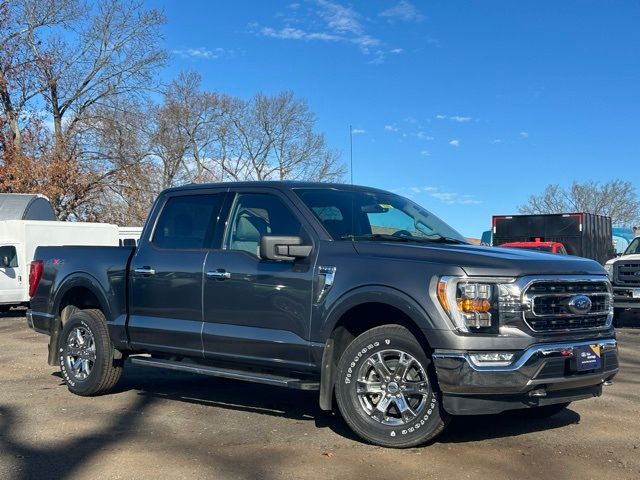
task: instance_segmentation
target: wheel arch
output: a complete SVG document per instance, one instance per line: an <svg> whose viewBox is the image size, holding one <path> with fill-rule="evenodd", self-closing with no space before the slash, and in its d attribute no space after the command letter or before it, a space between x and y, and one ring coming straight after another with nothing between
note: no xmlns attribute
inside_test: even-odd
<svg viewBox="0 0 640 480"><path fill-rule="evenodd" d="M99 283L95 278L90 275L83 273L76 273L65 278L57 289L53 298L50 311L58 321L54 323L52 327L48 361L49 365L57 365L57 353L60 333L66 320L71 313L64 313L67 306L74 306L80 309L97 309L101 311L107 319L111 319L111 313L107 297Z"/></svg>
<svg viewBox="0 0 640 480"><path fill-rule="evenodd" d="M413 298L398 290L383 286L375 286L350 292L337 301L326 317L322 330L323 338L327 338L322 357L319 406L324 410L332 410L337 363L343 351L353 339L365 331L381 325L396 324L407 328L415 337L429 356L431 348L428 337L428 330L434 327L432 320L420 305Z"/></svg>

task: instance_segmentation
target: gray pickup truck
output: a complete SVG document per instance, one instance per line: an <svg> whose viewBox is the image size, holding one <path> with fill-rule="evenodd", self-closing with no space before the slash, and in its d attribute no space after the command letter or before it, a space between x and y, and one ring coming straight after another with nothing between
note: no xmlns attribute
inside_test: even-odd
<svg viewBox="0 0 640 480"><path fill-rule="evenodd" d="M490 414L519 408L533 416L555 415L573 401L598 396L618 371L617 346L613 324L612 288L603 267L591 260L525 251L474 246L436 216L406 198L376 189L338 184L283 182L245 182L186 186L163 191L152 208L138 247L38 247L30 273L31 309L26 317L32 329L50 335L49 364L58 365L70 391L81 396L109 393L128 363L192 372L318 392L320 409L331 410L336 406L351 429L368 442L390 447L411 447L426 442L442 431L451 415Z"/></svg>

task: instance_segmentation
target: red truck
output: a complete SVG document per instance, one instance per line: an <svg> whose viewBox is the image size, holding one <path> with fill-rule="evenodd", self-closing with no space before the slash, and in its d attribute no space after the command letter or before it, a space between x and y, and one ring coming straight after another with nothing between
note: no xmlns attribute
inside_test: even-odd
<svg viewBox="0 0 640 480"><path fill-rule="evenodd" d="M539 238L537 238L533 241L527 242L508 242L501 245L501 247L512 248L518 248L537 251L558 254L567 255L567 251L562 243L550 241L543 241Z"/></svg>
<svg viewBox="0 0 640 480"><path fill-rule="evenodd" d="M602 264L616 255L613 246L612 228L610 217L586 213L562 213L558 214L522 215L497 215L492 218L493 245L546 251L590 258Z"/></svg>

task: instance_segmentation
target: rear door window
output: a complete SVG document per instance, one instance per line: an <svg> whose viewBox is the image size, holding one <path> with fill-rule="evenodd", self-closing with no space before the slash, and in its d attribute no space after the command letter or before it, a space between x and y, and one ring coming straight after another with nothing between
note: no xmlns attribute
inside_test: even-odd
<svg viewBox="0 0 640 480"><path fill-rule="evenodd" d="M213 232L222 201L223 194L200 194L170 197L166 202L158 220L154 231L152 243L157 247L164 249L202 249L209 246L213 237Z"/></svg>

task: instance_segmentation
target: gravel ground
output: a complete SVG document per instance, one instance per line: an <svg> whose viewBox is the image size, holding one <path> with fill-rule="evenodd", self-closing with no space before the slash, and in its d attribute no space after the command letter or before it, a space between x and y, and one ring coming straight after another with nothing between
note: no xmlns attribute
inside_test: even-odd
<svg viewBox="0 0 640 480"><path fill-rule="evenodd" d="M319 411L315 394L139 367L128 367L115 393L98 398L83 398L69 394L55 368L46 364L47 337L30 331L20 310L0 317L0 479L144 479L148 478L281 479L347 479L351 478L452 479L465 478L516 479L640 479L640 327L620 328L621 373L600 398L575 403L566 411L547 420L528 420L511 413L482 417L456 417L438 441L426 447L399 451L366 445L353 436L339 417Z"/></svg>

